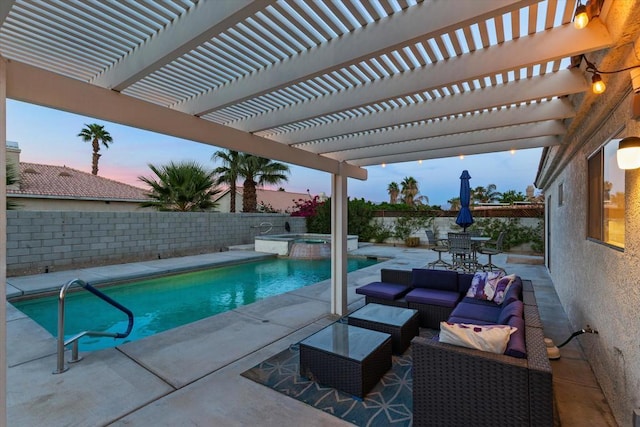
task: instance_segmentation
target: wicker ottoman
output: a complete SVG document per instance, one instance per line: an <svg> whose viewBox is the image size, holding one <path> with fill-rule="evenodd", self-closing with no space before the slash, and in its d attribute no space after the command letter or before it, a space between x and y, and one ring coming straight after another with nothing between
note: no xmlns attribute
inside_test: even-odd
<svg viewBox="0 0 640 427"><path fill-rule="evenodd" d="M397 307L377 304L368 304L349 315L348 322L350 325L373 330L390 334L392 341L392 349L394 354L402 354L409 346L413 337L419 335L419 315L418 310Z"/></svg>
<svg viewBox="0 0 640 427"><path fill-rule="evenodd" d="M391 367L391 356L392 348L391 335L336 322L319 331L300 342L300 375L323 384L362 398L377 384L380 379Z"/></svg>

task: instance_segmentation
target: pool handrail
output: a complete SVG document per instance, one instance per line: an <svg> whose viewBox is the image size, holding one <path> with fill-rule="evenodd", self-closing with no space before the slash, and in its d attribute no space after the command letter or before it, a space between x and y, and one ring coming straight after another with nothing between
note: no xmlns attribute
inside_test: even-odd
<svg viewBox="0 0 640 427"><path fill-rule="evenodd" d="M85 336L113 337L114 338L126 338L132 330L134 321L133 314L130 310L86 282L78 278L71 280L61 287L58 300L58 325L57 348L57 369L52 373L59 374L64 372L69 368L64 365L64 348L72 343L72 356L68 363L74 363L83 359L78 356L78 340ZM128 325L126 331L122 333L117 333L94 331L83 331L71 337L67 340L64 340L65 299L68 289L74 285L78 285L128 315Z"/></svg>

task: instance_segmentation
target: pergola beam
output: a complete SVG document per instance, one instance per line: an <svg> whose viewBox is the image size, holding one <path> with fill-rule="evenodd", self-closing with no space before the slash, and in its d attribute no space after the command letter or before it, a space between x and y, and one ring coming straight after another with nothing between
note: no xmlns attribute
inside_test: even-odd
<svg viewBox="0 0 640 427"><path fill-rule="evenodd" d="M507 141L503 141L473 145L462 147L450 147L396 155L392 156L365 158L352 162L362 167L367 166L415 161L450 157L454 157L462 155L466 156L476 154L481 154L542 147L557 145L561 143L560 138L553 136L542 136L544 137L529 138Z"/></svg>
<svg viewBox="0 0 640 427"><path fill-rule="evenodd" d="M74 113L98 118L125 125L173 136L214 146L248 153L268 158L335 174L345 173L348 177L364 180L367 178L367 170L299 149L210 122L206 120L164 107L136 99L126 95L66 77L15 61L7 61L7 97L18 100Z"/></svg>
<svg viewBox="0 0 640 427"><path fill-rule="evenodd" d="M443 98L419 104L414 104L401 108L385 111L351 119L347 119L328 125L323 125L285 134L270 137L271 139L292 144L312 141L408 123L460 114L527 102L531 100L564 96L587 91L589 87L582 72L578 70L564 70L558 72L502 85L473 91L457 96Z"/></svg>
<svg viewBox="0 0 640 427"><path fill-rule="evenodd" d="M184 54L192 50L238 22L252 15L276 0L234 0L232 1L203 1L196 3L194 7L155 35L91 81L91 83L102 87L120 91Z"/></svg>
<svg viewBox="0 0 640 427"><path fill-rule="evenodd" d="M358 86L304 103L292 105L270 113L230 123L229 126L246 131L257 132L360 107L391 99L412 95L431 90L471 81L523 68L609 47L613 41L603 24L596 20L593 24L580 31L576 30L571 24L551 29L544 32L510 41L490 48L469 53L427 65L423 67Z"/></svg>
<svg viewBox="0 0 640 427"><path fill-rule="evenodd" d="M200 115L268 93L362 61L371 57L449 32L481 21L500 14L508 13L537 2L539 0L456 0L456 8L445 2L424 2L410 8L411 10L385 18L356 30L344 37L335 40L262 70L217 89L175 106L175 108L190 114Z"/></svg>
<svg viewBox="0 0 640 427"><path fill-rule="evenodd" d="M558 120L547 121L492 129L441 136L430 138L424 138L379 146L367 147L328 154L328 156L340 161L348 161L363 158L379 157L385 158L399 154L427 151L453 147L463 148L467 146L474 146L504 141L512 141L520 139L529 139L546 136L558 136L566 133L566 127Z"/></svg>
<svg viewBox="0 0 640 427"><path fill-rule="evenodd" d="M0 4L0 25L1 27L4 22L15 2L15 0L3 0Z"/></svg>
<svg viewBox="0 0 640 427"><path fill-rule="evenodd" d="M566 99L555 99L542 103L528 104L457 117L374 132L359 134L322 142L321 144L309 144L304 148L309 151L321 154L376 146L401 142L463 133L551 120L559 120L574 117L576 112Z"/></svg>

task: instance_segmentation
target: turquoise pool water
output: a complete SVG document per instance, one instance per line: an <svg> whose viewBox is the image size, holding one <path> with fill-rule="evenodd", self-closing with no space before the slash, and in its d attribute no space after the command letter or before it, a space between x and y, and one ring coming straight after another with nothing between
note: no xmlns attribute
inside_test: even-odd
<svg viewBox="0 0 640 427"><path fill-rule="evenodd" d="M144 280L101 288L103 292L132 311L135 317L134 327L130 335L124 339L85 337L79 340L79 350L90 351L111 347L148 336L261 300L267 297L280 294L322 281L330 277L330 260L293 260L283 258L216 268ZM68 337L85 330L125 332L128 316L86 291L68 293L65 302L65 333ZM36 321L54 336L57 336L57 296L53 296L15 302L14 306ZM378 263L376 259L350 258L348 262L348 272Z"/></svg>

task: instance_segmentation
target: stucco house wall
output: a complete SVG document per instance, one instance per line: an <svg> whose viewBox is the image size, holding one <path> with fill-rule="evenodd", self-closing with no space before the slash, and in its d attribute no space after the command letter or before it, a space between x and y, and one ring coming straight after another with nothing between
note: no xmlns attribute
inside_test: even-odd
<svg viewBox="0 0 640 427"><path fill-rule="evenodd" d="M632 425L632 412L640 406L640 317L637 310L640 305L640 289L638 282L640 275L640 170L627 170L625 178L625 249L621 250L587 238L588 181L587 158L603 144L621 132L619 137L640 136L640 123L632 118L631 93L628 72L609 77L607 92L594 99L592 107L584 117L577 117L571 126L567 147L555 147L548 152L540 175L546 183L543 188L547 204L547 264L558 295L573 327L573 331L566 331L567 335L588 325L599 331L599 335L583 334L577 338L584 349L616 419L620 425ZM561 184L563 189L562 205L559 204Z"/></svg>
<svg viewBox="0 0 640 427"><path fill-rule="evenodd" d="M258 206L259 210L262 204L280 213L290 213L295 210L296 202L300 200L307 200L312 198L308 193L298 193L276 190L271 190L257 187L256 192ZM226 213L230 212L231 200L231 193L230 189L226 189L218 197L214 199L217 204L216 211ZM243 211L243 187L237 187L235 209L236 213ZM319 198L326 198L325 194L321 194Z"/></svg>

